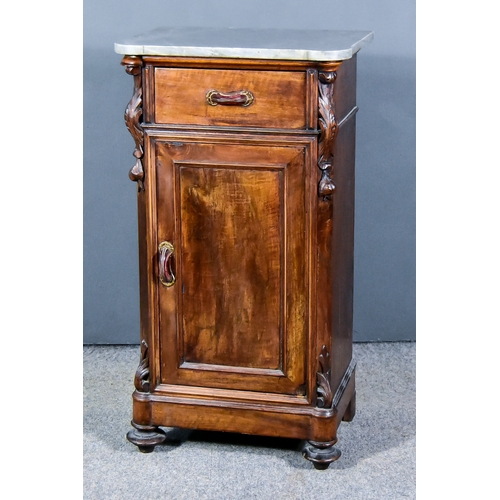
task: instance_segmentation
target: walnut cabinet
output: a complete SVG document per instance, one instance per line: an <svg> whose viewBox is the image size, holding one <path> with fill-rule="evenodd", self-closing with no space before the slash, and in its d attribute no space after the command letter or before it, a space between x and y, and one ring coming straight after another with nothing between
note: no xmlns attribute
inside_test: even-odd
<svg viewBox="0 0 500 500"><path fill-rule="evenodd" d="M134 93L125 113L125 122L135 142L135 164L128 175L137 185L139 237L141 345L140 361L135 378L132 428L126 437L143 452L151 451L167 437L161 427L178 427L304 439L304 457L322 470L339 457L336 431L342 420L350 421L355 415L355 363L352 357L354 174L356 100L356 53L344 60L322 61L125 54L121 63L134 79Z"/></svg>

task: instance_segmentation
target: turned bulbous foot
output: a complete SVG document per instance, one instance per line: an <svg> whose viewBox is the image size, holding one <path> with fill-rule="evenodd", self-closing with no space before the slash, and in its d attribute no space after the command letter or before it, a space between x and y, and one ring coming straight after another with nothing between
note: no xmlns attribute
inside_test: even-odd
<svg viewBox="0 0 500 500"><path fill-rule="evenodd" d="M145 446L137 445L140 452L145 453L150 453L153 451L154 451L155 446Z"/></svg>
<svg viewBox="0 0 500 500"><path fill-rule="evenodd" d="M329 467L330 463L323 463L313 462L314 468L317 470L325 470Z"/></svg>
<svg viewBox="0 0 500 500"><path fill-rule="evenodd" d="M148 426L137 424L132 421L131 423L134 428L126 434L127 439L132 443L137 446L142 453L149 453L153 451L156 445L163 443L167 437L164 431L155 426Z"/></svg>
<svg viewBox="0 0 500 500"><path fill-rule="evenodd" d="M333 441L323 443L319 442L309 441L308 442L303 451L303 457L312 462L316 470L324 470L328 468L330 464L338 459L342 455L339 449L333 446L337 440Z"/></svg>

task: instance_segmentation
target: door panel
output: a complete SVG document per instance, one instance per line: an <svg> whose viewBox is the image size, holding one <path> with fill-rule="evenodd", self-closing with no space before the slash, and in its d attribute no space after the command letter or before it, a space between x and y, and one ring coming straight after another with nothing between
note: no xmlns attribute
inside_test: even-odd
<svg viewBox="0 0 500 500"><path fill-rule="evenodd" d="M255 140L249 143L238 141L213 142L191 139L171 141L156 138L156 218L158 243L169 240L174 246L175 285L168 287L158 284L160 361L160 380L162 384L179 384L287 394L304 394L307 332L308 256L307 250L308 232L306 194L306 144L294 146Z"/></svg>
<svg viewBox="0 0 500 500"><path fill-rule="evenodd" d="M182 259L182 295L184 358L185 362L274 369L281 369L280 351L281 343L281 282L282 256L280 198L282 187L282 172L255 168L214 168L202 165L180 165L178 169L180 189L180 231Z"/></svg>

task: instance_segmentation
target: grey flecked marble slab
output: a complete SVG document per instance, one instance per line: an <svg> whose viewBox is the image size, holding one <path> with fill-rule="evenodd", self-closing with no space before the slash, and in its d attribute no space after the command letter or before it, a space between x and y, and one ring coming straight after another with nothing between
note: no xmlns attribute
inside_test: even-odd
<svg viewBox="0 0 500 500"><path fill-rule="evenodd" d="M115 43L115 52L126 55L144 55L241 58L272 59L316 61L332 61L349 59L372 40L373 32L365 31L301 30L221 28L190 28L161 28Z"/></svg>

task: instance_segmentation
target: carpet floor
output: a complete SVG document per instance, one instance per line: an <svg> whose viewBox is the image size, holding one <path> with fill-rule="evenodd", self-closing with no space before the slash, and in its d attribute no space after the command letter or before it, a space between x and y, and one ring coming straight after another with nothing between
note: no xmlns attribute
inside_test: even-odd
<svg viewBox="0 0 500 500"><path fill-rule="evenodd" d="M139 358L139 346L83 346L84 383L83 474L84 499L199 500L305 500L314 499L373 500L416 499L415 398L416 344L412 342L389 343L355 343L357 403L353 422L342 422L338 432L338 445L343 455L325 471L317 471L311 463L303 458L300 450L304 443L294 440L164 428L168 436L167 441L148 454L141 453L124 437L130 429L133 381Z"/></svg>

